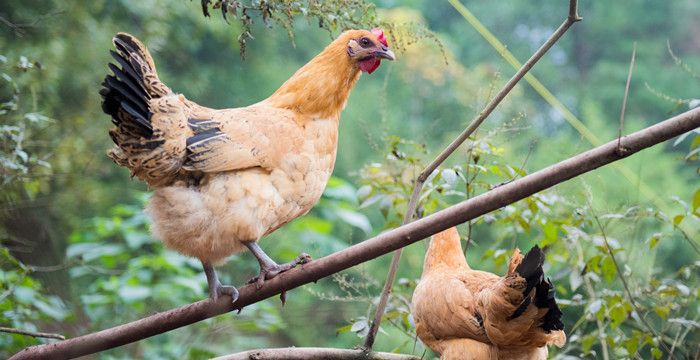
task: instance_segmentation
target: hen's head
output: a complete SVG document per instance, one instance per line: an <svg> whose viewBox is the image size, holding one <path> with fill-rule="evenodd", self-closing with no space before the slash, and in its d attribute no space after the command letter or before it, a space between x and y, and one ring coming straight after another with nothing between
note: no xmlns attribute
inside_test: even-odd
<svg viewBox="0 0 700 360"><path fill-rule="evenodd" d="M394 60L396 55L389 49L383 30L376 28L370 31L364 30L351 30L342 34L340 38L346 42L347 54L353 63L357 65L360 70L371 74L380 66L381 59Z"/></svg>

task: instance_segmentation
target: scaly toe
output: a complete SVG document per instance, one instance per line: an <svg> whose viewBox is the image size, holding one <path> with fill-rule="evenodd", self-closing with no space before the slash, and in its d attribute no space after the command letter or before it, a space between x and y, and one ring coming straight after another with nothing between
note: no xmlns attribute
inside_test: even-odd
<svg viewBox="0 0 700 360"><path fill-rule="evenodd" d="M311 260L312 262L312 258L309 254L303 253L302 253L295 259L295 263L299 265L309 263Z"/></svg>
<svg viewBox="0 0 700 360"><path fill-rule="evenodd" d="M216 284L218 285L212 290L210 288L209 297L213 302L217 301L220 296L227 295L232 297L231 303L235 303L239 296L238 290L233 286L224 286L220 284Z"/></svg>
<svg viewBox="0 0 700 360"><path fill-rule="evenodd" d="M219 295L229 295L232 299L231 298L231 303L235 303L239 297L239 293L237 289L233 286L221 286L217 289L219 289Z"/></svg>

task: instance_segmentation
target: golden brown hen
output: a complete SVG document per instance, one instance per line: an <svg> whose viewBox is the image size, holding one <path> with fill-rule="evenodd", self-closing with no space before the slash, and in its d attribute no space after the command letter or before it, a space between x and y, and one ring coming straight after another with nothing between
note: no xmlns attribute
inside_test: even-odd
<svg viewBox="0 0 700 360"><path fill-rule="evenodd" d="M532 360L547 359L547 344L563 345L566 339L561 320L561 313L555 301L551 282L545 279L543 271L544 253L536 246L523 257L519 250L515 249L506 276L500 277L491 273L470 269L461 248L459 235L454 227L433 236L426 254L422 276L414 292L411 306L418 336L424 344L447 360L465 359L478 360Z"/></svg>
<svg viewBox="0 0 700 360"><path fill-rule="evenodd" d="M227 293L234 303L239 293L233 286L221 286L213 267L224 262L227 257L248 248L258 260L261 269L257 284L310 259L308 255L303 254L290 263L279 265L269 258L256 243L259 239L310 210L320 197L333 170L336 154L339 118L350 92L362 71L372 73L380 64L381 59L393 60L394 56L381 29L368 30L352 30L343 33L317 56L300 69L267 99L247 107L217 110L201 106L172 91L158 78L153 60L145 46L133 36L121 32L112 39L117 51L110 51L118 65L108 64L114 75L106 76L101 92L104 112L111 115L115 127L109 132L115 145L108 155L118 164L126 167L155 190L147 209L153 221L152 233L171 248L202 260L212 300Z"/></svg>

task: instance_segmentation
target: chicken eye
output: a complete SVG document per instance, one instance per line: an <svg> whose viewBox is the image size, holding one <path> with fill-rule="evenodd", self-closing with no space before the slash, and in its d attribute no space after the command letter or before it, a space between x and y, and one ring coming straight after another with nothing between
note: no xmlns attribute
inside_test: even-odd
<svg viewBox="0 0 700 360"><path fill-rule="evenodd" d="M359 42L362 47L366 47L370 45L371 43L369 39L365 37L362 37Z"/></svg>

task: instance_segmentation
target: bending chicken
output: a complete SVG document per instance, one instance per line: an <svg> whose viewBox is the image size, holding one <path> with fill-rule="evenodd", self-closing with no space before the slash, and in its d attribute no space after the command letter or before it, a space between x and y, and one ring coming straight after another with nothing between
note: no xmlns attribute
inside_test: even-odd
<svg viewBox="0 0 700 360"><path fill-rule="evenodd" d="M422 276L413 294L412 313L415 321L417 334L421 341L444 359L451 360L506 360L530 360L547 359L547 344L563 345L566 339L561 320L561 313L554 299L554 290L550 281L544 278L543 269L544 253L536 246L524 256L516 248L510 261L507 273L503 278L491 273L470 269L461 248L459 235L454 227L433 236L426 254Z"/></svg>
<svg viewBox="0 0 700 360"><path fill-rule="evenodd" d="M146 182L155 191L147 208L153 222L153 234L168 246L184 254L201 259L208 282L210 298L215 299L223 294L230 295L234 303L239 295L234 286L221 286L213 266L223 263L228 256L249 249L260 263L260 274L255 280L260 287L263 281L310 259L305 253L290 263L279 265L267 256L256 242L261 238L310 210L320 197L333 170L336 154L339 116L361 72L372 73L380 64L381 59L394 60L394 55L380 29L370 31L356 30L344 32L317 56L299 70L268 98L248 107L216 110L201 106L172 91L158 78L152 57L141 42L129 34L119 33L112 40L118 52L110 51L118 65L108 64L114 75L106 76L101 92L104 112L110 115L115 126L109 134L116 145L108 154L116 163L128 168L132 175Z"/></svg>

